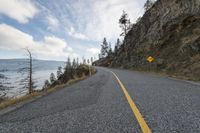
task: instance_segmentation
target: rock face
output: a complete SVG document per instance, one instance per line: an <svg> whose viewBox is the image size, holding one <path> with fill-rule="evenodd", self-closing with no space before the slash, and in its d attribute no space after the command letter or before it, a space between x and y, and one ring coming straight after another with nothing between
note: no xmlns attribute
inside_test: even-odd
<svg viewBox="0 0 200 133"><path fill-rule="evenodd" d="M151 9L146 12L138 23L134 24L133 27L125 37L126 43L122 45L118 52L113 54L113 56L102 59L96 62L97 65L116 67L133 68L137 68L145 70L149 69L149 64L146 60L147 57L150 56L154 57L154 61L151 65L151 70L164 71L171 73L175 73L195 79L200 79L200 0L158 0ZM126 48L128 55L126 56L125 52Z"/></svg>

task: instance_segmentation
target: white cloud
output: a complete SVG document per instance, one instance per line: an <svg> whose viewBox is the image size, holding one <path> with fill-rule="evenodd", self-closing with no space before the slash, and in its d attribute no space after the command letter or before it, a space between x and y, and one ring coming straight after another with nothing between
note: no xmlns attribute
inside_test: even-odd
<svg viewBox="0 0 200 133"><path fill-rule="evenodd" d="M40 41L34 41L33 37L32 36L17 29L11 26L4 24L0 24L0 49L15 50L21 50L25 48L28 48L40 58L45 59L65 60L68 56L72 57L76 57L78 56L77 54L73 52L72 48L65 42L65 40L58 38L54 36L48 36L44 37L44 39Z"/></svg>
<svg viewBox="0 0 200 133"><path fill-rule="evenodd" d="M31 28L25 27L28 30L34 35L40 36L42 34L36 33L32 33L36 31L31 29L38 29L42 31L43 39L39 41L35 41L31 35L23 32L17 29L10 26L4 24L0 24L0 48L9 49L13 49L20 48L29 47L42 57L49 58L53 57L58 58L62 58L60 54L65 56L67 55L63 53L70 53L70 55L75 55L74 50L75 50L81 54L80 56L89 56L97 53L97 49L100 44L98 42L102 41L103 37L106 37L108 41L114 42L118 38L121 31L119 27L118 21L121 15L123 10L127 11L127 12L133 23L137 18L143 14L143 3L147 0L103 0L65 1L67 0L52 1L47 4L43 0L38 1L24 0L0 0L0 17L2 17L1 13L2 14L16 20L21 23L26 23L37 14L39 8L40 9L40 13L37 18L42 20L42 22L37 20L38 24L33 24ZM73 48L73 49L63 40L54 36L48 36L45 34L49 34L49 31L44 30L43 22L47 24L47 30L56 31L60 36L64 36L69 35L66 37L73 40L68 40ZM81 45L83 48L77 48L77 45ZM60 44L56 47L54 47L56 43ZM69 36L74 38L74 39L67 37ZM66 46L63 47L64 42ZM28 24L23 26L29 26ZM51 55L52 52L55 55Z"/></svg>
<svg viewBox="0 0 200 133"><path fill-rule="evenodd" d="M18 21L18 22L23 24L28 23L29 19L32 19L38 12L38 10L34 4L29 0L0 0L0 14L2 14L7 16Z"/></svg>
<svg viewBox="0 0 200 133"><path fill-rule="evenodd" d="M100 51L98 48L92 47L94 48L91 48L87 49L87 53L88 51L92 56L93 54L93 56L98 54Z"/></svg>
<svg viewBox="0 0 200 133"><path fill-rule="evenodd" d="M121 30L118 22L123 10L125 10L128 14L131 19L132 22L135 22L139 16L143 15L143 6L141 1L146 1L144 0L99 0L101 1L97 0L96 1L92 0L87 0L83 1L73 2L69 4L71 5L67 5L71 12L67 14L73 14L71 15L76 17L72 19L71 16L66 16L70 22L67 23L69 24L73 24L69 26L78 27L76 28L84 34L84 35L93 40L100 41L101 41L103 37L106 37L110 39L108 40L113 40L120 36ZM65 12L68 10L61 9L59 10L63 10L58 12Z"/></svg>
<svg viewBox="0 0 200 133"><path fill-rule="evenodd" d="M39 2L43 7L44 12L48 17L48 14L52 14L54 16L59 20L60 26L64 27L64 31L61 27L59 30L59 34L64 34L63 37L67 35L74 38L76 42L70 41L71 45L73 42L76 46L80 41L80 45L84 45L82 50L78 49L73 45L74 50L77 50L83 56L87 56L85 51L88 49L84 47L86 45L90 47L98 47L103 38L106 37L108 41L114 43L119 36L121 32L118 22L123 10L127 12L132 22L136 21L138 17L142 15L144 11L143 9L143 5L146 0L96 0L72 1L60 0L58 1L53 1L49 4L45 5L43 2ZM86 51L90 54L92 53Z"/></svg>
<svg viewBox="0 0 200 133"><path fill-rule="evenodd" d="M134 21L143 13L141 12L140 14L141 8L141 7L137 1L133 0L122 0L124 1L118 0L103 0L101 1L96 1L91 9L94 14L92 14L92 18L90 19L93 21L86 20L89 22L91 22L86 25L86 31L85 29L86 34L90 37L93 37L93 39L102 40L103 37L106 37L112 40L117 38L121 32L121 29L119 28L119 24L118 22L123 10L127 11L128 14L131 19L132 22L136 22Z"/></svg>
<svg viewBox="0 0 200 133"><path fill-rule="evenodd" d="M59 23L58 19L50 15L46 17L48 25L48 30L55 31L59 28Z"/></svg>
<svg viewBox="0 0 200 133"><path fill-rule="evenodd" d="M76 30L72 27L71 27L68 33L69 35L77 39L88 40L88 37L81 33L74 31Z"/></svg>
<svg viewBox="0 0 200 133"><path fill-rule="evenodd" d="M5 24L0 24L0 48L10 49L14 49L15 50L19 48L27 47L28 45L32 45L34 44L33 39L33 37L25 33L10 26Z"/></svg>

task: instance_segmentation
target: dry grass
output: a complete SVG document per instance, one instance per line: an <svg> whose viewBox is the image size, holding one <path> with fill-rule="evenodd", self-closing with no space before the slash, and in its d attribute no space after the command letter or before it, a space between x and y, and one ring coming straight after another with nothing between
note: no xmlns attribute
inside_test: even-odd
<svg viewBox="0 0 200 133"><path fill-rule="evenodd" d="M88 77L83 75L81 78L75 78L71 80L70 80L65 84L56 85L55 87L47 89L46 91L33 92L32 94L28 94L24 96L17 98L11 99L7 99L1 102L0 103L0 110L1 110L9 106L18 104L19 103L29 100L32 100L37 98L38 97L43 96L45 95L56 91L70 85L82 80L87 78Z"/></svg>
<svg viewBox="0 0 200 133"><path fill-rule="evenodd" d="M44 94L44 92L34 92L34 93L23 96L18 98L10 99L5 100L0 103L0 110L5 108L11 105L14 105L23 101L30 100L33 98L34 98L40 95Z"/></svg>
<svg viewBox="0 0 200 133"><path fill-rule="evenodd" d="M186 76L182 74L173 72L162 71L152 70L150 71L142 69L141 69L132 68L128 70L143 72L144 73L148 73L158 75L169 77L175 78L178 79L187 80L191 81L195 81L199 82L200 80L200 79L193 76Z"/></svg>

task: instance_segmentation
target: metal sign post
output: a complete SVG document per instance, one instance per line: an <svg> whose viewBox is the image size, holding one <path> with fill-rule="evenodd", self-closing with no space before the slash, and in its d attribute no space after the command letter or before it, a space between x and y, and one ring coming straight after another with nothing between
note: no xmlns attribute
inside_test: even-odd
<svg viewBox="0 0 200 133"><path fill-rule="evenodd" d="M147 60L149 63L148 67L149 65L149 72L151 68L151 64L154 60L155 59L151 56L150 55L147 59Z"/></svg>

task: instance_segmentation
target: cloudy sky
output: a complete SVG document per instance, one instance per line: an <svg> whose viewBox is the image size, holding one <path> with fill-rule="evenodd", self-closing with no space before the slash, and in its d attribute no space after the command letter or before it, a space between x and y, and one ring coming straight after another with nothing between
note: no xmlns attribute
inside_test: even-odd
<svg viewBox="0 0 200 133"><path fill-rule="evenodd" d="M137 18L143 14L143 7L145 0L0 0L0 58L24 58L26 54L24 49L29 48L33 53L35 58L49 60L65 60L68 56L72 57L87 58L93 56L97 57L103 37L107 37L108 41L112 43L113 46L120 33L118 21L124 9L127 12L132 22L135 22Z"/></svg>

